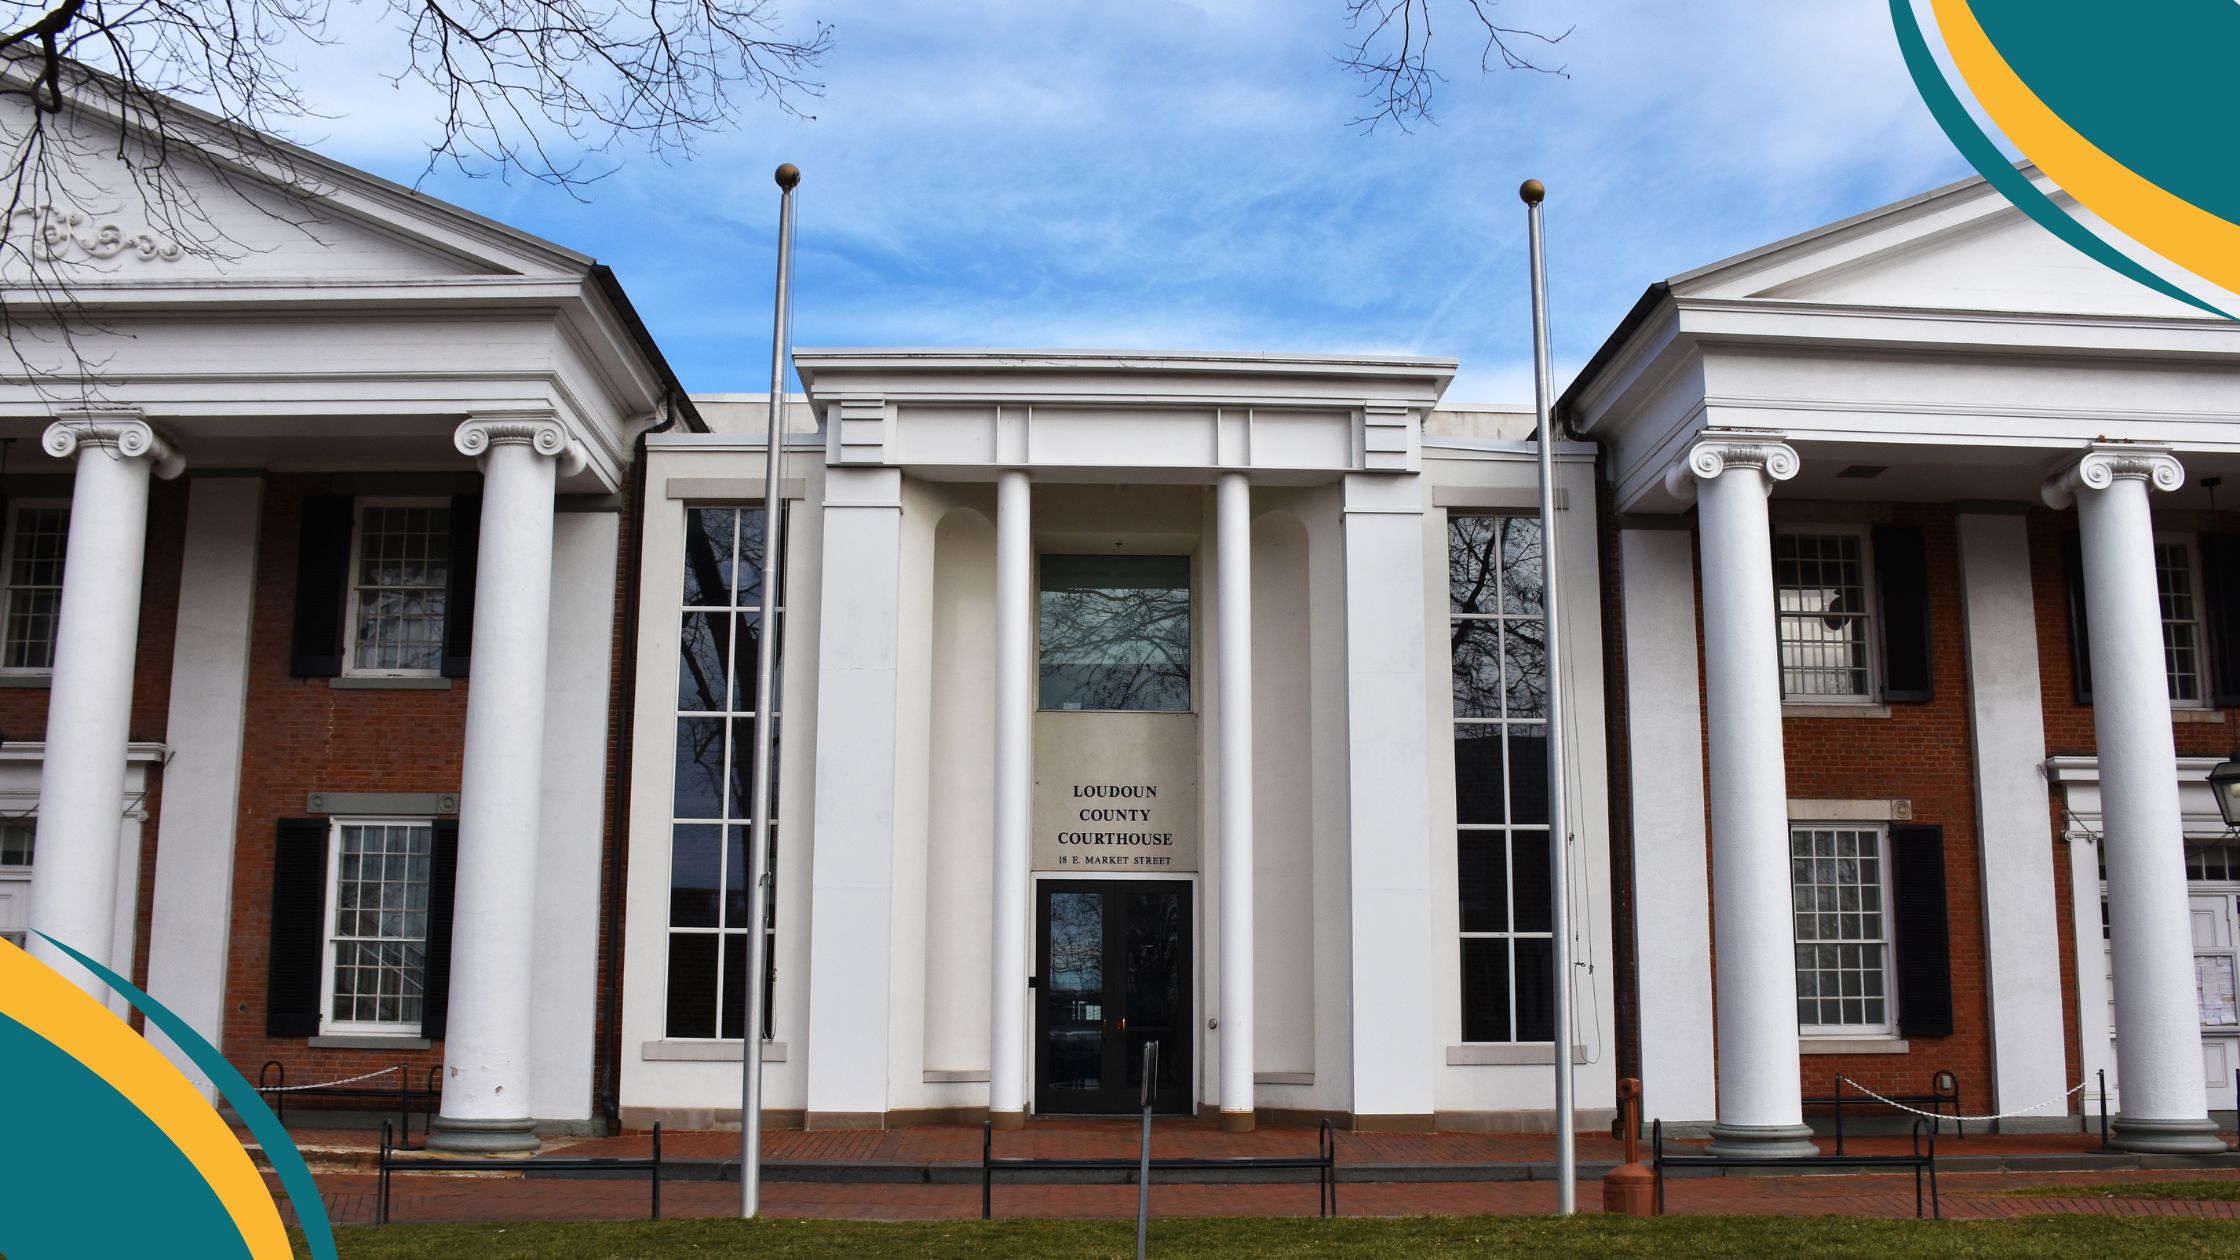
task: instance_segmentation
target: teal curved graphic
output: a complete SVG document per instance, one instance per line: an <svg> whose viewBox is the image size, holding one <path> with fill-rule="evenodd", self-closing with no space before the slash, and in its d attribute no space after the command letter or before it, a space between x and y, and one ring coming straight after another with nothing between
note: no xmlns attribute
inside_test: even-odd
<svg viewBox="0 0 2240 1260"><path fill-rule="evenodd" d="M1979 24L2012 70L2053 113L2101 151L2147 181L2224 220L2240 225L2240 168L2226 140L2236 103L2234 49L2240 47L2240 5L2230 0L2168 0L2144 5L2114 5L2086 0L1968 0ZM2150 75L2126 71L2126 67L2154 67Z"/></svg>
<svg viewBox="0 0 2240 1260"><path fill-rule="evenodd" d="M0 1014L0 1059L22 1087L11 1091L9 1125L15 1136L0 1146L0 1205L0 1236L0 1251L12 1260L71 1260L99 1256L248 1257L248 1248L224 1204L188 1158L140 1108L99 1075L13 1018ZM37 1211L20 1210L23 1204L39 1204ZM203 1240L185 1248L180 1240Z"/></svg>
<svg viewBox="0 0 2240 1260"><path fill-rule="evenodd" d="M1974 121L1947 82L1928 45L1909 0L1890 0L1892 22L1910 75L1937 123L1971 166L2014 205L2054 235L2092 259L2141 284L2211 314L2230 319L2234 317L2163 278L2101 239L2058 207L2012 165ZM2112 23L2124 21L2122 13L2102 5L2101 20Z"/></svg>
<svg viewBox="0 0 2240 1260"><path fill-rule="evenodd" d="M256 1138L293 1205L314 1260L338 1260L331 1224L313 1177L299 1150L264 1100L222 1054L179 1017L129 981L65 943L39 934L126 998L204 1072ZM114 1150L99 1160L72 1170L89 1186L98 1187L102 1197L88 1201L89 1209L114 1213L117 1207L104 1198L121 1190L134 1197L146 1190L148 1179L136 1174L128 1187L118 1186L111 1174ZM141 1251L72 1250L51 1254L72 1256L115 1255L175 1256L183 1254L174 1245ZM24 1260L31 1252L20 1256L9 1247L9 1260ZM167 1230L167 1239L187 1236Z"/></svg>

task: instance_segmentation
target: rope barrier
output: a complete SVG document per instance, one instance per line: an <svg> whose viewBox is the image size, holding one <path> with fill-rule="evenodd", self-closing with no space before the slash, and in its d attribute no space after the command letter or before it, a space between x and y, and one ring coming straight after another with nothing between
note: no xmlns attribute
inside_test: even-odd
<svg viewBox="0 0 2240 1260"><path fill-rule="evenodd" d="M347 1078L311 1084L288 1086L258 1086L257 1091L261 1093L274 1093L297 1092L351 1084L403 1070L402 1065L394 1065L382 1069Z"/></svg>
<svg viewBox="0 0 2240 1260"><path fill-rule="evenodd" d="M1866 1096L1905 1112L1936 1120L1950 1119L1958 1121L1986 1121L2027 1116L2064 1101L2084 1089L2089 1082L2082 1082L2061 1094L2029 1107L2011 1112L1966 1116L1926 1111L1891 1100L1855 1081L1846 1078L1844 1083Z"/></svg>

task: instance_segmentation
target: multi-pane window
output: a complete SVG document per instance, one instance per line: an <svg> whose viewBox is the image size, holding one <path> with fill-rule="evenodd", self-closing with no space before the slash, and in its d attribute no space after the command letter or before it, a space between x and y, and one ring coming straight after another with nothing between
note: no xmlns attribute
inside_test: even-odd
<svg viewBox="0 0 2240 1260"><path fill-rule="evenodd" d="M1039 707L1046 710L1187 710L1190 706L1190 561L1186 555L1050 555L1042 557L1039 608Z"/></svg>
<svg viewBox="0 0 2240 1260"><path fill-rule="evenodd" d="M2185 853L2187 879L2196 881L2240 882L2240 846L2218 845L2200 848L2188 848ZM2103 881L2105 876L2103 855Z"/></svg>
<svg viewBox="0 0 2240 1260"><path fill-rule="evenodd" d="M1889 980L1889 920L1883 833L1879 828L1798 826L1791 829L1792 881L1799 1026L1803 1032L1882 1032L1892 1028Z"/></svg>
<svg viewBox="0 0 2240 1260"><path fill-rule="evenodd" d="M447 581L450 568L450 511L443 502L374 502L359 504L352 581L352 616L351 673L435 675L442 665Z"/></svg>
<svg viewBox="0 0 2240 1260"><path fill-rule="evenodd" d="M784 598L769 599L763 585L764 516L757 507L688 509L677 709L665 1035L674 1038L742 1038L745 1026L749 882L748 842L757 723L766 718L777 728L780 697L757 695L757 667L762 633L778 633ZM770 966L763 976L763 1036L772 1036L771 1000L775 973L775 896L762 923ZM770 861L775 867L779 804L773 759Z"/></svg>
<svg viewBox="0 0 2240 1260"><path fill-rule="evenodd" d="M1448 527L1453 724L1455 754L1462 1036L1465 1042L1547 1042L1553 1040L1553 931L1546 735L1547 694L1540 529L1537 518L1453 516Z"/></svg>
<svg viewBox="0 0 2240 1260"><path fill-rule="evenodd" d="M0 668L15 670L49 670L53 666L67 545L69 508L26 504L15 508L8 536L4 624L4 639L0 639Z"/></svg>
<svg viewBox="0 0 2240 1260"><path fill-rule="evenodd" d="M1780 663L1784 698L1802 701L1856 701L1872 697L1869 606L1865 537L1859 533L1782 531L1774 536L1774 557Z"/></svg>
<svg viewBox="0 0 2240 1260"><path fill-rule="evenodd" d="M429 924L429 888L434 844L433 825L426 821L335 822L330 863L327 988L322 1026L330 1030L419 1028L423 1020L426 947Z"/></svg>
<svg viewBox="0 0 2240 1260"><path fill-rule="evenodd" d="M2157 541L2154 548L2157 583L2160 603L2167 679L2171 701L2181 704L2204 703L2199 604L2196 598L2192 546L2186 541Z"/></svg>
<svg viewBox="0 0 2240 1260"><path fill-rule="evenodd" d="M29 819L11 819L0 822L0 867L30 867L33 861L36 823Z"/></svg>

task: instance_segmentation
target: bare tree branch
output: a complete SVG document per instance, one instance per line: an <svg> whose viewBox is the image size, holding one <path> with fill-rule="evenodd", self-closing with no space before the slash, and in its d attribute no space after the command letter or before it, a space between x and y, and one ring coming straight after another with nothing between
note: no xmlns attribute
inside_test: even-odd
<svg viewBox="0 0 2240 1260"><path fill-rule="evenodd" d="M1432 106L1437 86L1447 80L1433 65L1433 10L1449 11L1456 0L1346 0L1346 27L1357 36L1337 57L1340 65L1361 77L1365 110L1351 122L1366 133L1388 123L1408 132L1417 124L1434 121ZM1550 49L1568 37L1573 27L1555 35L1502 24L1492 15L1500 0L1459 0L1484 36L1478 59L1480 72L1491 73L1494 69L1523 70L1569 78L1566 67L1540 61L1539 50Z"/></svg>

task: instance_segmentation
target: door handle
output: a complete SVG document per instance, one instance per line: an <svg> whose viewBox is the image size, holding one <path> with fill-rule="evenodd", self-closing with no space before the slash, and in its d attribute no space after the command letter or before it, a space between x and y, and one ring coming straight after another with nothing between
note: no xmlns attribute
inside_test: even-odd
<svg viewBox="0 0 2240 1260"><path fill-rule="evenodd" d="M1124 1034L1127 1026L1126 1016L1121 1016L1116 1018L1115 1023L1115 1030Z"/></svg>

